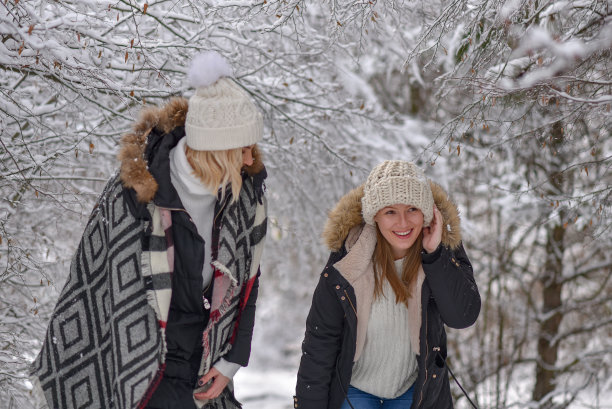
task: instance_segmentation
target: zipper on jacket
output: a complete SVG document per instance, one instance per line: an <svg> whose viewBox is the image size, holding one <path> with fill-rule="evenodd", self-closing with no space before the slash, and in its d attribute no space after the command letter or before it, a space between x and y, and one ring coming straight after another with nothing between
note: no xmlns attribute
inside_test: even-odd
<svg viewBox="0 0 612 409"><path fill-rule="evenodd" d="M181 208L174 208L157 205L158 204L152 203L156 206L161 209L167 210L170 211L179 211L184 212L188 214L186 210L187 209Z"/></svg>
<svg viewBox="0 0 612 409"><path fill-rule="evenodd" d="M356 316L357 316L356 308L354 306L345 288L344 292Z"/></svg>
<svg viewBox="0 0 612 409"><path fill-rule="evenodd" d="M428 305L426 305L425 323L426 323L425 335L426 353L424 362L425 372L425 378L423 384L421 388L421 393L419 401L416 407L420 406L423 400L423 397L426 383L428 379L428 365L427 361L429 353L428 338Z"/></svg>

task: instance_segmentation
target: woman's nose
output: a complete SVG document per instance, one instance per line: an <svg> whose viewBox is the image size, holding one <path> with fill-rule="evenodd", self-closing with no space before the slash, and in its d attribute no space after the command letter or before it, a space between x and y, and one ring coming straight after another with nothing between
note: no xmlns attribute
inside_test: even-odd
<svg viewBox="0 0 612 409"><path fill-rule="evenodd" d="M246 148L243 152L243 164L247 166L251 166L253 163L252 148Z"/></svg>

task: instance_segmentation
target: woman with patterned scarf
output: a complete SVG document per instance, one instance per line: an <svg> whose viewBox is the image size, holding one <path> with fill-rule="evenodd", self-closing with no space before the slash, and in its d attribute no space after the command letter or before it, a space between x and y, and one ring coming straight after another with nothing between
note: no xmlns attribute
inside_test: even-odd
<svg viewBox="0 0 612 409"><path fill-rule="evenodd" d="M263 183L266 173L256 143L262 139L263 117L248 95L231 77L231 67L219 54L211 52L196 56L188 73L196 91L190 99L174 98L163 107L145 109L132 131L123 137L119 156L121 167L119 174L110 179L93 210L71 265L69 276L51 319L41 352L33 364L33 378L36 390L42 392L50 408L241 408L234 396L232 379L238 369L248 364L258 289L259 268L267 222Z"/></svg>

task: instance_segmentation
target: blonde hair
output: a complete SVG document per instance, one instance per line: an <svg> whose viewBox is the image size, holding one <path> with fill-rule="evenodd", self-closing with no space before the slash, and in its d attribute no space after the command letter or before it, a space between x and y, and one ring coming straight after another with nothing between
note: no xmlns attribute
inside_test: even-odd
<svg viewBox="0 0 612 409"><path fill-rule="evenodd" d="M393 254L391 246L384 237L376 223L377 239L377 243L372 258L373 259L375 283L374 292L374 297L376 298L383 294L383 283L386 278L395 293L396 303L403 303L407 305L409 299L412 295L412 290L415 285L421 263L422 237L422 231L412 246L408 249L405 257L401 274L401 280L395 267Z"/></svg>
<svg viewBox="0 0 612 409"><path fill-rule="evenodd" d="M221 187L222 191L222 197L225 196L227 184L230 183L233 202L237 201L242 184L241 170L243 162L242 148L216 151L202 151L192 149L186 145L185 150L187 159L193 170L194 175L200 179L207 188L216 194L218 188Z"/></svg>

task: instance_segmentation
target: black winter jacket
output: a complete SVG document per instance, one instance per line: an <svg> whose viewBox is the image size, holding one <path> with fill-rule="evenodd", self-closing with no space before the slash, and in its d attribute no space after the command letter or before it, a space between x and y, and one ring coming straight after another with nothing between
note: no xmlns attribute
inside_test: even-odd
<svg viewBox="0 0 612 409"><path fill-rule="evenodd" d="M312 305L307 319L305 336L302 346L303 352L299 369L294 407L302 409L340 409L350 383L356 343L358 305L353 287L333 265L347 255L345 240L348 232L361 222L360 205L362 190L358 188L345 196L331 213L324 235L332 250L341 239L341 247L332 252L313 295ZM443 409L452 408L449 380L445 363L447 352L445 325L455 328L466 328L474 323L480 312L480 297L473 276L471 264L460 241L457 211L438 185L431 184L436 204L443 214L445 230L441 244L435 252L423 255L422 260L425 277L421 291L421 306L420 349L418 357L418 376L414 386L414 398L412 409L432 408Z"/></svg>
<svg viewBox="0 0 612 409"><path fill-rule="evenodd" d="M262 194L265 170L254 146L253 165L246 167L241 191L237 201L229 203L218 218L219 227L215 229L219 247L212 252L216 270L213 288L219 295L213 293L208 323L201 311L202 243L192 238L198 233L179 205L175 206L173 200L177 195L169 187L168 153L182 135L188 104L186 99L174 98L163 107L145 109L131 131L123 137L119 157L121 164L120 173L111 177L93 209L71 263L68 277L50 321L42 348L32 367L33 395L45 399L49 408L85 407L134 409L146 406L164 375L171 375L165 358L201 356L200 373L205 373L221 356L231 362L246 364L250 350L259 267L267 223L265 199ZM241 406L229 397L229 384L220 397L209 401L208 408L233 408ZM197 328L189 335L176 326L168 325L168 316L174 324L186 322L181 318L203 320L204 332ZM167 313L173 297L179 310L179 314ZM189 387L183 396L193 405L193 388ZM194 350L204 339L209 347L201 353ZM183 285L193 275L199 283L193 286ZM187 310L182 302L194 300ZM183 349L182 338L192 343ZM196 318L184 313L196 311Z"/></svg>
<svg viewBox="0 0 612 409"><path fill-rule="evenodd" d="M151 115L146 114L140 119L148 124L135 126L136 131L151 124L156 124L146 136L146 145L143 154L147 164L147 169L157 186L151 201L157 206L170 210L172 220L171 235L174 252L174 265L172 277L172 295L165 331L167 351L165 357L165 366L158 381L152 382L141 403L151 407L176 408L195 407L192 394L197 386L203 351L202 335L208 323L211 310L204 307L203 297L212 302L214 279L204 290L202 272L204 263L210 263L218 257L220 229L231 200L231 189L222 199L220 193L215 208L215 221L212 234L212 260L205 260L204 242L171 182L169 153L185 135L184 114L188 108L186 100L177 98ZM259 283L259 271L248 293L241 302L229 350L222 356L226 360L246 367L249 361ZM263 200L263 184L266 174L259 152L255 147L253 153L254 163L243 172L243 181L250 177L259 203ZM135 189L125 189L132 212L144 219L150 216L144 202ZM228 386L216 402L209 403L206 407L240 407L233 394L233 386ZM143 180L134 177L130 181L134 184L146 185L147 181L141 176L142 172L130 172ZM128 134L124 141L124 146L132 146L137 142L133 135ZM122 162L129 162L134 153L128 152ZM156 122L158 118L167 121L161 124ZM163 383L169 380L173 383L167 386Z"/></svg>
<svg viewBox="0 0 612 409"><path fill-rule="evenodd" d="M152 129L147 136L147 143L144 155L148 164L148 170L158 186L152 201L158 206L172 210L172 236L175 249L173 284L173 295L170 310L170 318L166 330L169 354L177 354L182 359L188 360L194 352L194 348L201 343L202 330L208 319L208 312L202 306L202 276L203 262L212 262L204 259L204 243L171 182L169 153L185 135L184 127L181 121L168 132L159 126ZM240 317L235 338L231 350L223 357L228 361L244 366L248 366L255 315L255 307L258 295L259 277L257 277ZM258 153L254 152L258 168L254 168L250 173L253 177L259 194L263 194L263 182L267 175ZM135 190L127 190L131 210L137 217L148 218L146 204L139 202ZM215 207L215 213L221 215L231 197L231 189L223 200L219 200ZM217 217L213 230L213 250L218 248L219 222L223 217ZM177 109L174 103L162 108L168 110ZM199 367L200 355L195 358L196 372ZM165 113L169 117L174 118L175 113ZM187 321L199 321L196 326ZM243 179L248 176L244 172ZM213 252L213 258L217 255Z"/></svg>

